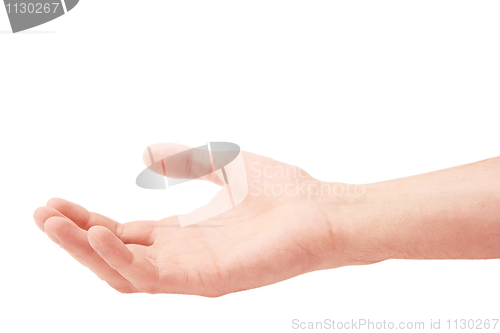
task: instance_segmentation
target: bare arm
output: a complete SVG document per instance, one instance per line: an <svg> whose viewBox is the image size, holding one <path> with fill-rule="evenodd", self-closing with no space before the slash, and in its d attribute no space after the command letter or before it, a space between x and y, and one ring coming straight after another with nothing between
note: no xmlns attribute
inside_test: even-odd
<svg viewBox="0 0 500 333"><path fill-rule="evenodd" d="M243 157L247 173L242 182L230 183L233 194L239 184L248 185L249 193L242 202L226 212L196 224L181 228L178 215L155 221L146 220L120 223L62 199L52 199L34 212L35 223L56 243L111 286L120 292L179 293L215 296L275 283L311 271L349 265L369 264L392 258L415 259L477 259L500 258L500 158L407 178L360 186L354 196L343 190L353 190L352 185L320 182L298 168L261 156L244 152ZM156 161L186 149L177 144L158 144L149 147ZM175 171L189 172L197 169L204 162L186 155L186 160L165 169L169 175ZM213 177L208 179L221 186Z"/></svg>
<svg viewBox="0 0 500 333"><path fill-rule="evenodd" d="M484 161L411 177L365 185L365 195L340 206L348 235L346 252L351 253L351 263L360 264L393 258L406 259L481 259L500 258L500 157Z"/></svg>

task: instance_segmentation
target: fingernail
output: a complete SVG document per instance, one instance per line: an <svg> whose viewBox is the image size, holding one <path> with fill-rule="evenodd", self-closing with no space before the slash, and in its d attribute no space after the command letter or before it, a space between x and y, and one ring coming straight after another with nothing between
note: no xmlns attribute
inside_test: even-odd
<svg viewBox="0 0 500 333"><path fill-rule="evenodd" d="M54 242L61 247L62 247L61 243L57 237L51 234L47 233L46 233L49 238Z"/></svg>
<svg viewBox="0 0 500 333"><path fill-rule="evenodd" d="M101 255L102 251L100 243L93 237L89 235L88 237L89 241L89 243L94 250L100 255Z"/></svg>

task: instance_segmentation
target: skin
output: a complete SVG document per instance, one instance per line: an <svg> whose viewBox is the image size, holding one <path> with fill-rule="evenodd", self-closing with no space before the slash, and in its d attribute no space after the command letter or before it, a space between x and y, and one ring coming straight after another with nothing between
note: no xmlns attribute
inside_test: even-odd
<svg viewBox="0 0 500 333"><path fill-rule="evenodd" d="M53 198L34 212L36 225L68 253L119 292L173 293L192 294L212 297L271 284L312 271L350 265L370 264L393 258L408 259L479 259L500 258L500 157L485 161L422 175L379 183L363 185L321 182L299 168L247 152L242 152L248 181L249 195L234 208L212 219L181 228L176 215L157 221L135 221L122 224L63 199ZM181 178L199 178L197 171L203 162L194 156L167 170L167 176ZM159 144L150 146L156 161L189 148L174 144ZM213 173L200 178L224 186L219 174ZM146 165L150 164L147 149L143 155Z"/></svg>

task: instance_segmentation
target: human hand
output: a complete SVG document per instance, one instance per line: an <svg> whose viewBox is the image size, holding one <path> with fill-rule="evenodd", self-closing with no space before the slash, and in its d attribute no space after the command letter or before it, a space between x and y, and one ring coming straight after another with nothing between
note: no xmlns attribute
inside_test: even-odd
<svg viewBox="0 0 500 333"><path fill-rule="evenodd" d="M271 159L242 151L246 169L249 194L240 204L228 211L202 223L180 228L177 215L157 221L135 221L122 224L99 214L90 212L78 205L59 198L50 199L46 206L38 208L34 214L35 222L45 233L78 261L120 292L175 293L215 296L271 284L307 272L350 264L346 251L347 222L338 215L333 222L331 216L340 211L337 203L317 193L321 183L300 169ZM189 148L184 146L172 144L150 145L155 161ZM195 172L199 161L191 158L180 164L173 176L195 178L187 173ZM217 176L211 175L202 178L220 185L224 185ZM144 152L145 163L149 165L148 151Z"/></svg>
<svg viewBox="0 0 500 333"><path fill-rule="evenodd" d="M242 202L224 213L196 224L180 228L177 215L157 221L138 221L121 224L62 199L52 199L34 212L35 222L48 236L114 288L120 292L180 293L216 296L270 284L311 271L349 265L369 264L388 259L486 259L500 258L500 158L493 159L421 175L362 186L361 194L349 184L321 182L298 168L257 155L242 152L247 174L246 181L250 192ZM167 176L177 178L199 178L225 186L215 172L205 176L198 174L200 160L189 157L168 169ZM155 161L188 149L178 144L151 145ZM218 194L201 212L209 212L220 203ZM149 162L146 151L143 158Z"/></svg>

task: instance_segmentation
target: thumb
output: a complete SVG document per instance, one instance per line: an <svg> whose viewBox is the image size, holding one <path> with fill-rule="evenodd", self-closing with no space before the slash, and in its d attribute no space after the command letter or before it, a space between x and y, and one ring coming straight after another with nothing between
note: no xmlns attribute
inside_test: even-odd
<svg viewBox="0 0 500 333"><path fill-rule="evenodd" d="M217 173L214 173L212 158L207 145L195 148L173 143L161 143L148 146L143 153L143 161L148 168L141 173L136 181L138 185L145 188L166 188L164 187L152 187L150 186L154 179L162 184L166 181L169 186L175 185L193 179L197 179L210 181L218 185L223 185L223 181ZM152 175L151 172L157 175L161 175L167 179Z"/></svg>

